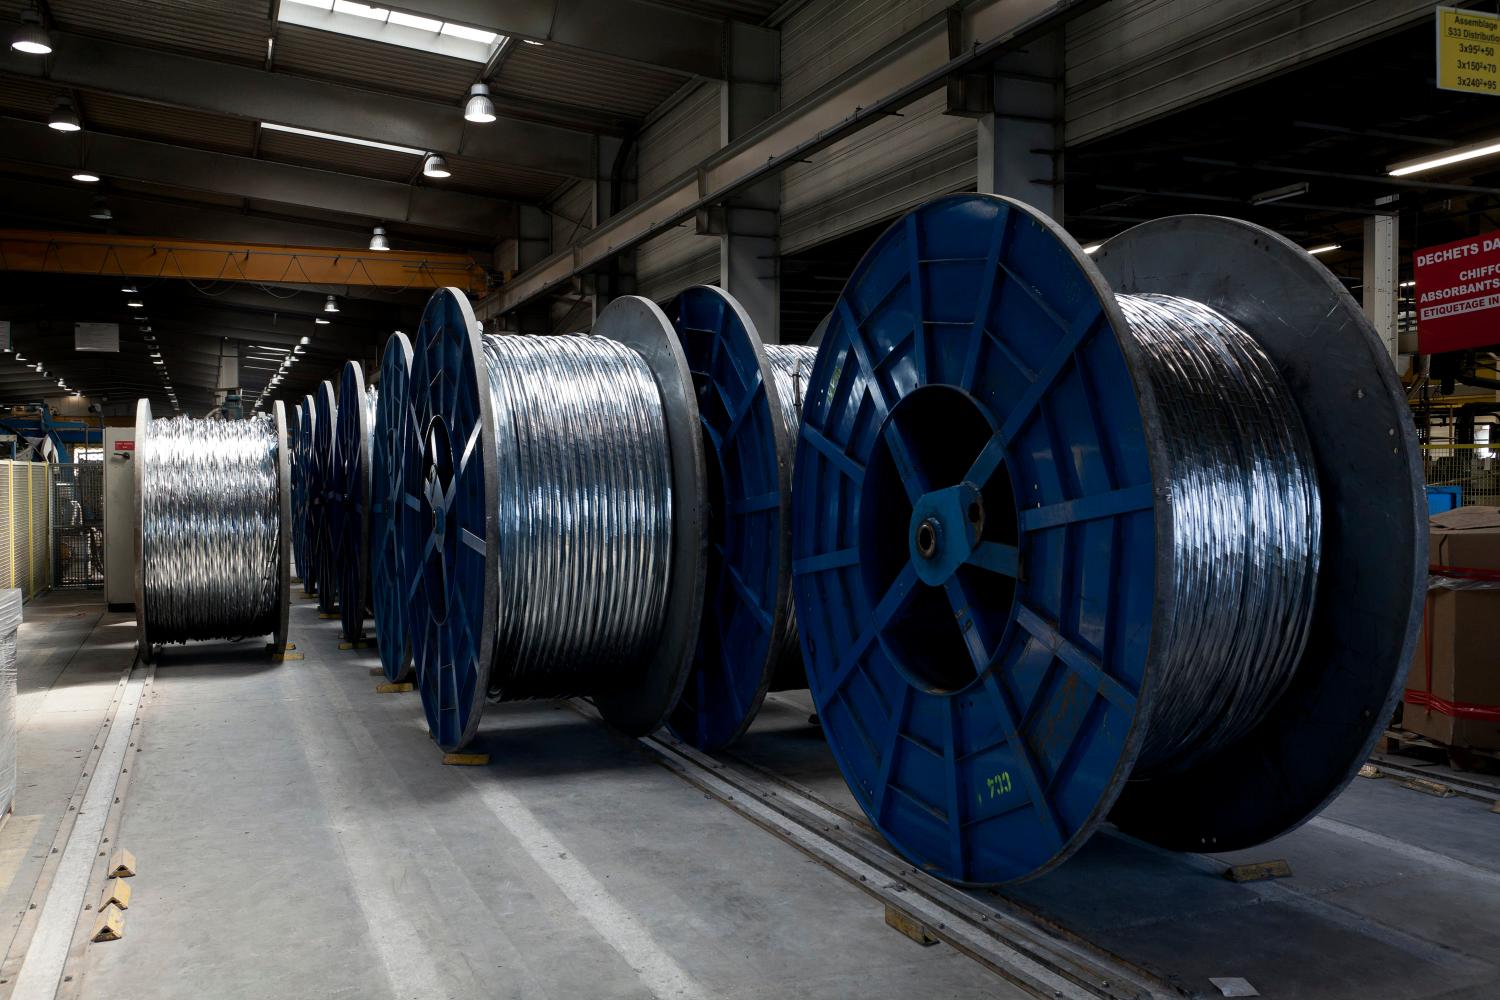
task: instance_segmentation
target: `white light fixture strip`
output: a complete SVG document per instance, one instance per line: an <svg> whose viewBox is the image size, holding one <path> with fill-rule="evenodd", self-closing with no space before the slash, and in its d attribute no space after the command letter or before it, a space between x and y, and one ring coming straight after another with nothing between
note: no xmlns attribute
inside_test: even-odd
<svg viewBox="0 0 1500 1000"><path fill-rule="evenodd" d="M1389 176L1400 177L1473 159L1500 154L1500 141L1489 140L1456 149L1445 152L1395 164L1387 167Z"/></svg>
<svg viewBox="0 0 1500 1000"><path fill-rule="evenodd" d="M426 151L409 147L329 133L266 122L261 122L260 126L264 129L357 145L416 156L426 156Z"/></svg>

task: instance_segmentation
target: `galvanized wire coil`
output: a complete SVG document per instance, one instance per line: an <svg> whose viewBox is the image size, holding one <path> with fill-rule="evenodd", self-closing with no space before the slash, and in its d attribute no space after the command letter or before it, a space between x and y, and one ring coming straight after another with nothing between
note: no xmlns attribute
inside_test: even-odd
<svg viewBox="0 0 1500 1000"><path fill-rule="evenodd" d="M672 473L663 404L649 366L633 349L602 337L487 336L482 340L492 404L499 488L498 563L499 601L494 659L490 674L490 696L503 700L584 695L598 691L619 672L648 658L659 642L669 589L672 534Z"/></svg>
<svg viewBox="0 0 1500 1000"><path fill-rule="evenodd" d="M803 399L817 352L816 348L803 345L766 345L766 353L772 369L780 416L789 441L796 442L799 433ZM791 587L786 587L785 618L787 625L782 643L777 653L777 665L772 684L780 689L805 686L805 676L802 671L800 644Z"/></svg>
<svg viewBox="0 0 1500 1000"><path fill-rule="evenodd" d="M151 420L137 446L140 471L142 614L153 643L242 638L273 633L278 625L281 595L280 535L282 528L276 428L270 415L258 414L244 420L195 419L187 417Z"/></svg>
<svg viewBox="0 0 1500 1000"><path fill-rule="evenodd" d="M1321 509L1315 466L1305 429L1285 381L1256 341L1232 320L1203 304L1177 296L1118 295L1158 404L1169 462L1164 485L1170 499L1174 575L1168 628L1154 705L1134 777L1170 773L1207 757L1250 732L1287 688L1306 644L1313 611L1321 547Z"/></svg>

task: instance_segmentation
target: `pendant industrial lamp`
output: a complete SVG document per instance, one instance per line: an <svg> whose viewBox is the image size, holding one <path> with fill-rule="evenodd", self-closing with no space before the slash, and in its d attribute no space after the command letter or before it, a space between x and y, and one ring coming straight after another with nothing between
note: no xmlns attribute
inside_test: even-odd
<svg viewBox="0 0 1500 1000"><path fill-rule="evenodd" d="M10 47L13 51L33 55L49 55L53 50L51 39L42 24L39 11L33 2L19 14L21 23L12 35Z"/></svg>
<svg viewBox="0 0 1500 1000"><path fill-rule="evenodd" d="M451 172L448 167L444 158L438 154L429 154L424 162L423 169L424 176L435 178L447 178L451 176Z"/></svg>
<svg viewBox="0 0 1500 1000"><path fill-rule="evenodd" d="M48 126L54 130L64 132L77 132L83 128L70 98L64 96L58 98L54 110L48 120Z"/></svg>
<svg viewBox="0 0 1500 1000"><path fill-rule="evenodd" d="M369 245L370 251L386 251L390 250L390 245L384 227L376 226L373 230Z"/></svg>
<svg viewBox="0 0 1500 1000"><path fill-rule="evenodd" d="M489 95L489 87L483 83L476 83L471 86L464 110L464 119L470 122L482 124L493 123L496 119L496 115L494 105Z"/></svg>

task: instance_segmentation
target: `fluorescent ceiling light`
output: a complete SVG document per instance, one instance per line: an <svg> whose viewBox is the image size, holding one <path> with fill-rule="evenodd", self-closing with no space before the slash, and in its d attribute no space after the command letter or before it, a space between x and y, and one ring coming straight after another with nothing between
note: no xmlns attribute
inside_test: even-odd
<svg viewBox="0 0 1500 1000"><path fill-rule="evenodd" d="M126 294L136 294L138 290L134 285L126 285L121 287L121 291Z"/></svg>
<svg viewBox="0 0 1500 1000"><path fill-rule="evenodd" d="M504 41L504 37L492 31L347 0L285 0L278 6L278 20L284 23L482 64L488 62Z"/></svg>
<svg viewBox="0 0 1500 1000"><path fill-rule="evenodd" d="M316 317L314 321L316 325L328 325L331 321L327 319L320 317Z"/></svg>
<svg viewBox="0 0 1500 1000"><path fill-rule="evenodd" d="M540 47L544 45L544 42L536 40L528 39L521 39L526 44L535 46Z"/></svg>
<svg viewBox="0 0 1500 1000"><path fill-rule="evenodd" d="M374 148L417 156L424 156L427 151L414 148L319 131L299 128L267 122L260 122L261 128L276 131Z"/></svg>
<svg viewBox="0 0 1500 1000"><path fill-rule="evenodd" d="M86 171L79 171L72 174L72 179L85 183L96 183L100 181L100 176Z"/></svg>
<svg viewBox="0 0 1500 1000"><path fill-rule="evenodd" d="M144 303L137 299L129 299L126 304L128 308L144 308Z"/></svg>
<svg viewBox="0 0 1500 1000"><path fill-rule="evenodd" d="M1387 169L1390 176L1400 177L1453 164L1500 153L1500 141L1490 140L1484 142L1463 147L1444 153L1424 157L1391 165Z"/></svg>
<svg viewBox="0 0 1500 1000"><path fill-rule="evenodd" d="M1399 287L1405 288L1412 287L1416 285L1416 280L1409 280L1400 283Z"/></svg>
<svg viewBox="0 0 1500 1000"><path fill-rule="evenodd" d="M1088 255L1092 255L1098 251L1104 245L1102 243L1095 243L1082 248L1084 253Z"/></svg>
<svg viewBox="0 0 1500 1000"><path fill-rule="evenodd" d="M1251 196L1250 203L1255 206L1268 204L1304 195L1309 191L1309 182L1298 182L1267 190Z"/></svg>
<svg viewBox="0 0 1500 1000"><path fill-rule="evenodd" d="M1341 248L1341 245L1336 243L1330 243L1309 248L1306 248L1306 252L1312 255L1317 255L1333 251Z"/></svg>

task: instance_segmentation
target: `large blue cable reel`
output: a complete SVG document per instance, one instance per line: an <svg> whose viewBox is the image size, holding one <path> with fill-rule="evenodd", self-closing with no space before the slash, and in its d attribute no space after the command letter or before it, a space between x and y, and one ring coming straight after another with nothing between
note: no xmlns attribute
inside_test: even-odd
<svg viewBox="0 0 1500 1000"><path fill-rule="evenodd" d="M338 572L333 560L333 545L329 512L330 504L337 502L336 485L334 481L337 407L333 385L328 379L319 383L314 397L315 413L313 446L311 451L309 489L310 516L308 521L309 543L313 559L318 563L318 606L321 615L334 615L338 606Z"/></svg>
<svg viewBox="0 0 1500 1000"><path fill-rule="evenodd" d="M301 555L299 561L304 593L316 594L318 574L318 566L311 534L313 484L312 452L314 436L315 406L312 394L306 394L300 405L294 457L300 469L302 499L299 511L295 513L296 531L301 543Z"/></svg>
<svg viewBox="0 0 1500 1000"><path fill-rule="evenodd" d="M1191 216L1145 224L1110 241L1095 264L1059 226L1022 202L982 195L955 195L923 205L886 230L855 269L832 314L805 399L793 481L793 588L808 680L831 749L861 809L894 846L923 869L959 883L994 884L1032 877L1063 861L1109 816L1127 831L1169 848L1229 850L1258 843L1306 821L1353 777L1390 712L1414 639L1425 547L1416 446L1400 387L1369 324L1326 269L1287 240L1240 221ZM1162 779L1128 780L1151 715L1173 560L1171 497L1154 485L1167 462L1157 409L1115 291L1173 294L1206 302L1249 330L1288 378L1308 427L1373 428L1370 434L1311 435L1326 507L1322 583L1310 641L1291 688L1253 732L1218 755ZM1339 592L1359 579L1359 602Z"/></svg>
<svg viewBox="0 0 1500 1000"><path fill-rule="evenodd" d="M676 736L704 750L720 749L741 735L754 719L773 680L789 626L788 588L790 483L793 442L782 423L772 369L759 334L741 305L728 293L716 287L699 285L683 291L667 308L693 378L705 455L709 542L706 595L692 669L681 697L669 720Z"/></svg>
<svg viewBox="0 0 1500 1000"><path fill-rule="evenodd" d="M400 554L410 585L412 660L432 738L444 752L459 749L475 737L487 697L504 701L503 673L492 677L498 597L498 490L492 406L478 323L462 290L444 287L429 298L414 345L408 411L413 433L407 435L397 526ZM661 642L650 662L623 674L612 687L589 693L606 722L625 732L640 736L661 726L681 695L692 660L702 606L705 563L703 449L690 373L669 320L656 304L634 295L613 300L598 318L592 332L634 348L650 368L662 397L673 475L673 538L669 589Z"/></svg>
<svg viewBox="0 0 1500 1000"><path fill-rule="evenodd" d="M349 359L341 372L336 420L333 465L327 492L330 501L327 514L331 547L331 562L338 576L339 609L344 641L353 644L364 640L364 623L368 602L370 561L369 540L371 482L371 431L362 369L358 362Z"/></svg>
<svg viewBox="0 0 1500 1000"><path fill-rule="evenodd" d="M304 532L305 498L300 436L302 409L301 404L294 404L290 416L289 433L291 456L290 466L291 478L292 542L294 572L299 580L305 578Z"/></svg>
<svg viewBox="0 0 1500 1000"><path fill-rule="evenodd" d="M371 446L371 490L369 548L370 554L371 606L382 667L389 682L408 682L412 671L411 646L408 603L411 585L402 556L398 518L402 488L403 460L408 446L404 436L411 433L409 398L412 358L411 343L403 333L397 331L388 339L382 355L379 388Z"/></svg>

